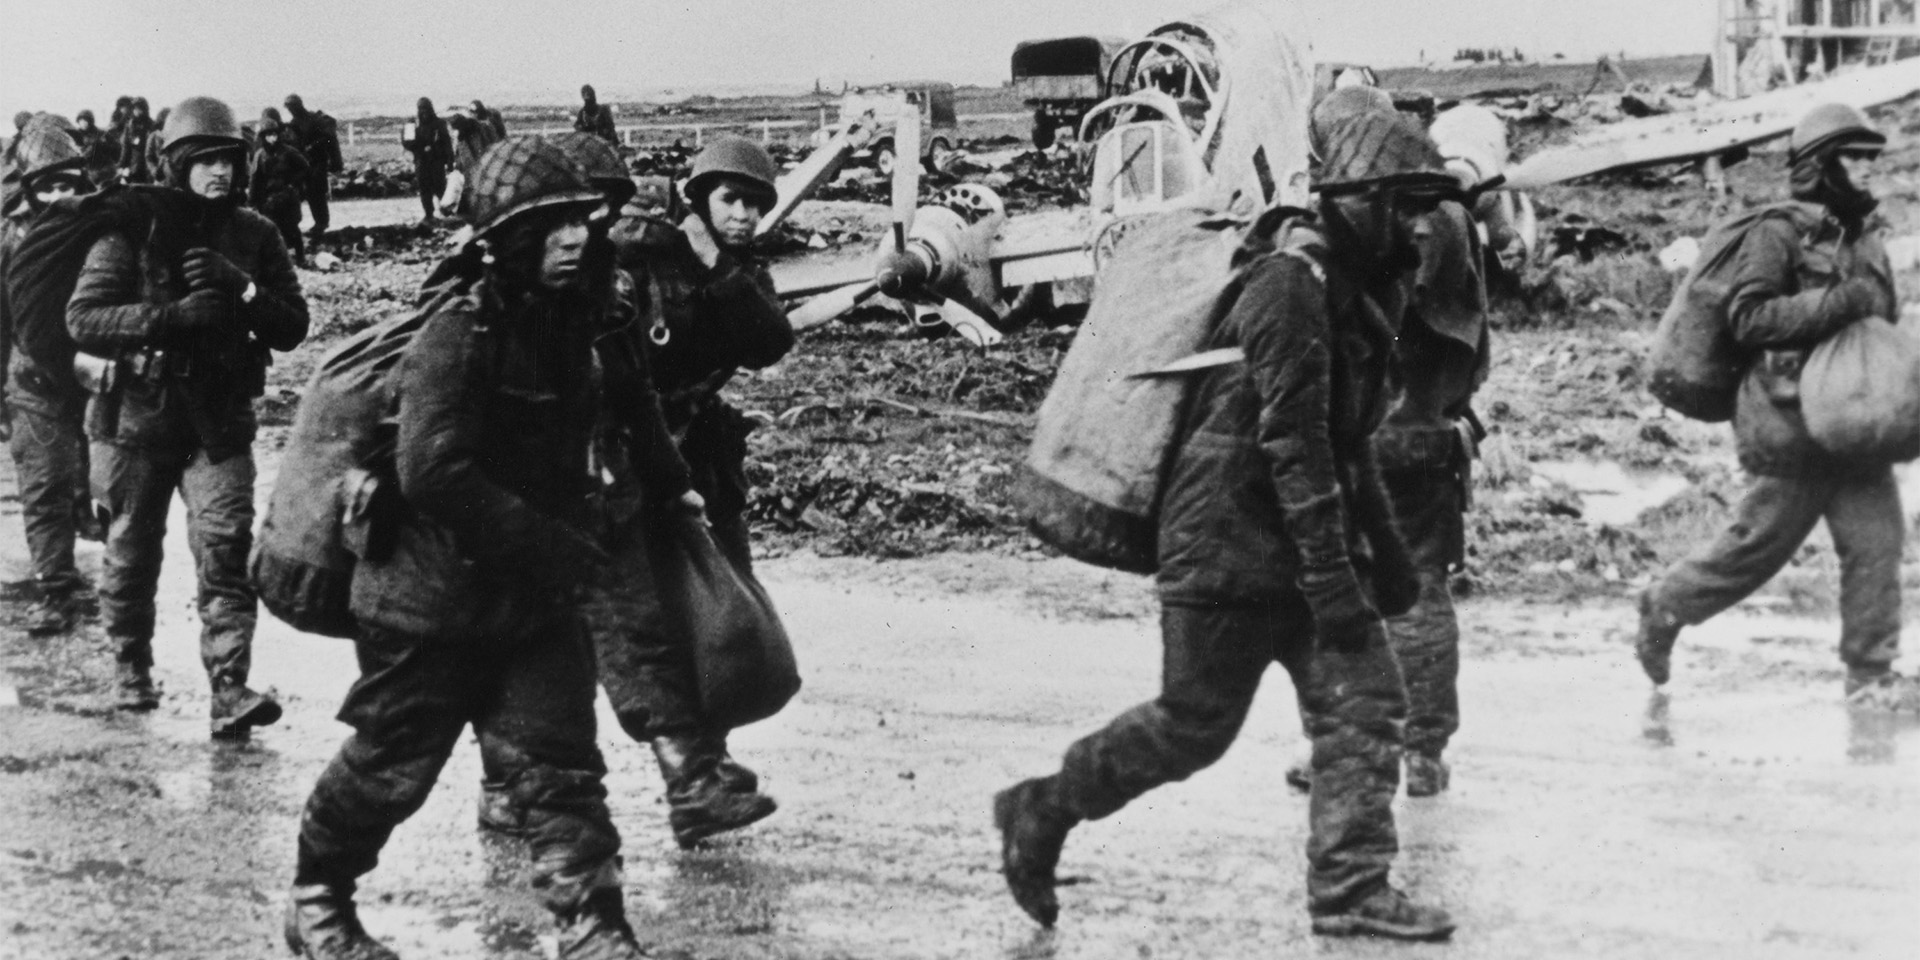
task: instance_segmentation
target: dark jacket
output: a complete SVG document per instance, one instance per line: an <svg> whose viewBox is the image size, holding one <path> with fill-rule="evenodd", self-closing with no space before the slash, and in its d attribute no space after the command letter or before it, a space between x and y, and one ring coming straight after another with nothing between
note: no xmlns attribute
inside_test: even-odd
<svg viewBox="0 0 1920 960"><path fill-rule="evenodd" d="M290 215L297 221L311 167L300 151L284 139L269 147L264 142L254 151L249 168L247 189L249 204L275 221Z"/></svg>
<svg viewBox="0 0 1920 960"><path fill-rule="evenodd" d="M344 165L337 133L337 122L322 111L308 110L288 120L287 127L292 141L306 158L313 173L318 174L343 172Z"/></svg>
<svg viewBox="0 0 1920 960"><path fill-rule="evenodd" d="M618 142L618 135L612 110L608 105L597 103L590 106L584 104L577 113L573 126L574 130L596 135L611 142Z"/></svg>
<svg viewBox="0 0 1920 960"><path fill-rule="evenodd" d="M1446 467L1466 452L1456 423L1467 415L1469 400L1488 372L1490 352L1483 254L1475 221L1461 204L1448 201L1424 218L1418 229L1421 260L1396 346L1404 383L1401 398L1375 436L1374 447L1381 469Z"/></svg>
<svg viewBox="0 0 1920 960"><path fill-rule="evenodd" d="M595 576L601 556L589 540L594 519L590 499L599 481L590 471L590 443L597 412L593 357L594 319L588 312L538 300L511 306L501 303L484 283L439 302L409 348L397 376L395 472L405 507L388 554L362 558L354 574L351 611L363 624L417 636L450 638L521 633L563 609L576 588Z"/></svg>
<svg viewBox="0 0 1920 960"><path fill-rule="evenodd" d="M1309 219L1284 229L1271 214L1251 232L1229 295L1235 298L1212 337L1210 348L1240 347L1246 360L1200 374L1183 416L1180 446L1172 458L1160 508L1158 582L1163 600L1174 603L1258 602L1295 592L1314 600L1313 579L1350 563L1363 572L1378 553L1404 558L1368 442L1393 402L1393 335L1398 306L1381 307L1352 277L1329 263L1325 243Z"/></svg>
<svg viewBox="0 0 1920 960"><path fill-rule="evenodd" d="M704 265L678 227L651 218L627 217L614 226L620 266L634 276L642 324L650 329L657 323L665 326L665 343L656 335L649 339L651 365L670 426L679 431L719 390L738 368L759 369L780 361L795 344L795 333L779 303L770 274L755 260L744 260L724 251L713 269Z"/></svg>
<svg viewBox="0 0 1920 960"><path fill-rule="evenodd" d="M122 131L119 147L118 166L127 172L128 182L139 183L150 183L158 178L158 172L150 167L149 139L155 131L151 121L130 120Z"/></svg>
<svg viewBox="0 0 1920 960"><path fill-rule="evenodd" d="M423 122L416 117L416 129L414 139L402 141L402 146L412 155L415 169L444 172L453 160L452 138L445 121L436 116Z"/></svg>
<svg viewBox="0 0 1920 960"><path fill-rule="evenodd" d="M122 360L118 389L92 402L87 426L92 439L134 446L209 450L218 456L247 449L257 428L251 400L260 394L269 350L290 351L306 337L310 317L286 248L275 226L255 211L237 208L210 213L202 223L157 220L142 237L113 230L92 244L66 312L67 326L80 350ZM176 302L190 293L180 272L181 254L194 247L208 247L222 254L253 279L257 294L250 304L233 301L231 325L215 330L181 330Z"/></svg>
<svg viewBox="0 0 1920 960"><path fill-rule="evenodd" d="M31 316L15 305L4 280L10 270L14 251L29 230L36 217L29 215L0 218L0 399L15 408L30 409L48 417L61 419L80 413L87 396L72 372L73 342L64 325L64 318L43 310L43 316Z"/></svg>
<svg viewBox="0 0 1920 960"><path fill-rule="evenodd" d="M1811 439L1799 407L1799 374L1808 352L1824 338L1857 319L1870 315L1898 319L1898 305L1889 261L1875 225L1852 235L1816 204L1796 204L1803 208L1799 217L1768 217L1752 227L1741 245L1728 314L1733 340L1748 351L1750 365L1740 385L1733 422L1739 459L1746 471L1767 476L1832 476L1884 468L1885 463L1859 464L1829 454ZM1865 287L1873 294L1864 298L1854 292Z"/></svg>

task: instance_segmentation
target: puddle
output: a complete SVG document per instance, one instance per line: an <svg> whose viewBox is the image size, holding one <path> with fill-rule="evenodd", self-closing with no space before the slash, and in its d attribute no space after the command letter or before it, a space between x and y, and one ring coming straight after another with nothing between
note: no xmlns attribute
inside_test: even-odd
<svg viewBox="0 0 1920 960"><path fill-rule="evenodd" d="M1690 484L1684 477L1659 471L1631 470L1614 461L1542 461L1529 464L1534 474L1565 484L1581 496L1583 521L1592 526L1625 526L1633 523L1645 511L1662 505L1686 490Z"/></svg>

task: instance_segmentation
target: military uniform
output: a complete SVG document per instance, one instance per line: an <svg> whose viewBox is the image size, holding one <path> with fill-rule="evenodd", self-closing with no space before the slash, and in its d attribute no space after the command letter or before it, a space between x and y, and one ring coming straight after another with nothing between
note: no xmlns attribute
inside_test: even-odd
<svg viewBox="0 0 1920 960"><path fill-rule="evenodd" d="M330 228L330 174L342 172L344 167L335 120L321 111L308 110L298 96L289 96L285 102L290 115L288 125L292 141L304 155L309 166L304 193L314 224L310 231L315 237Z"/></svg>
<svg viewBox="0 0 1920 960"><path fill-rule="evenodd" d="M254 151L249 168L248 201L275 225L288 249L297 261L305 256L305 244L299 229L301 202L310 177L310 165L298 148L285 140L283 133L282 139L272 144L261 141Z"/></svg>

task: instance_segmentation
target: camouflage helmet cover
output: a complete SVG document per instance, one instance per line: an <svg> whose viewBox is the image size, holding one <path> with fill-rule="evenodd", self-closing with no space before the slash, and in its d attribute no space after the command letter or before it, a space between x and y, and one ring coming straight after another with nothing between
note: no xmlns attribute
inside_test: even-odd
<svg viewBox="0 0 1920 960"><path fill-rule="evenodd" d="M535 209L566 204L597 206L606 200L592 185L583 171L559 146L539 136L523 135L506 139L489 148L477 163L470 186L473 239L479 239L512 219Z"/></svg>

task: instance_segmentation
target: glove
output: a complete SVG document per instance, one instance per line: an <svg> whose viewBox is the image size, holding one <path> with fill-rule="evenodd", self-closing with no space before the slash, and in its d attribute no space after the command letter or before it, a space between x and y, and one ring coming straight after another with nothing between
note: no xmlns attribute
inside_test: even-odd
<svg viewBox="0 0 1920 960"><path fill-rule="evenodd" d="M1368 598L1351 563L1343 560L1335 564L1309 569L1301 574L1299 584L1312 612L1319 641L1338 649L1357 649L1365 644L1370 634L1382 631L1381 615Z"/></svg>
<svg viewBox="0 0 1920 960"><path fill-rule="evenodd" d="M1373 575L1376 596L1380 613L1385 617L1397 617L1410 611L1420 599L1421 581L1418 571L1404 552L1396 550L1376 551Z"/></svg>
<svg viewBox="0 0 1920 960"><path fill-rule="evenodd" d="M199 247L187 250L182 259L182 272L190 288L194 290L214 290L238 296L253 282L251 277L223 255L209 248Z"/></svg>
<svg viewBox="0 0 1920 960"><path fill-rule="evenodd" d="M199 289L173 304L171 327L186 330L200 330L216 328L229 323L233 314L232 301L230 297L211 289Z"/></svg>
<svg viewBox="0 0 1920 960"><path fill-rule="evenodd" d="M1828 302L1835 318L1844 322L1850 322L1886 312L1881 289L1872 281L1862 277L1852 277L1837 284L1828 295Z"/></svg>

